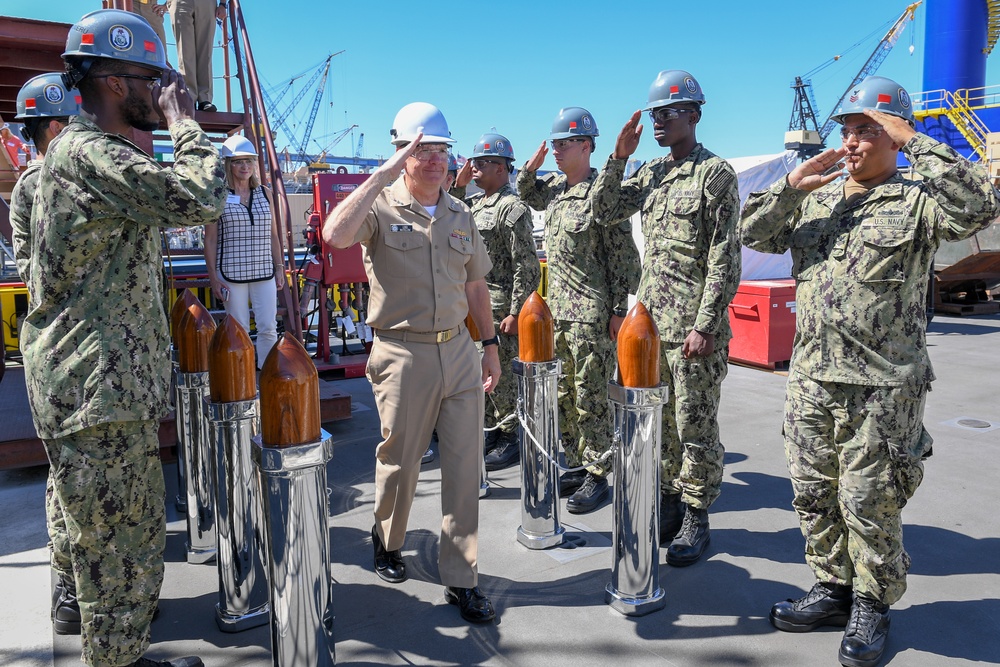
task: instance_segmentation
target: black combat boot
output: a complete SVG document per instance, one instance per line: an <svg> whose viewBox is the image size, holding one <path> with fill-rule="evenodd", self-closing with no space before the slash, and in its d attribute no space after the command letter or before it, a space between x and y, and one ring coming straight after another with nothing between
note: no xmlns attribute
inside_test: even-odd
<svg viewBox="0 0 1000 667"><path fill-rule="evenodd" d="M493 471L505 469L517 463L520 457L519 433L517 429L510 432L495 431L496 435L493 448L485 455L485 466L487 471Z"/></svg>
<svg viewBox="0 0 1000 667"><path fill-rule="evenodd" d="M143 657L133 663L130 667L204 667L204 663L200 658L193 656L186 656L188 657L177 658L167 661L162 661L154 660Z"/></svg>
<svg viewBox="0 0 1000 667"><path fill-rule="evenodd" d="M709 522L707 509L699 509L687 505L681 529L669 546L667 552L667 564L678 567L689 566L699 560L710 542Z"/></svg>
<svg viewBox="0 0 1000 667"><path fill-rule="evenodd" d="M606 478L587 472L583 482L573 495L567 499L567 512L574 514L585 514L597 509L609 494L609 486Z"/></svg>
<svg viewBox="0 0 1000 667"><path fill-rule="evenodd" d="M777 629L787 632L808 632L822 626L831 626L842 627L847 624L852 602L852 590L850 586L821 582L817 582L805 596L796 600L789 599L773 605L770 612L770 620Z"/></svg>
<svg viewBox="0 0 1000 667"><path fill-rule="evenodd" d="M81 617L79 605L76 595L75 582L68 582L60 578L53 595L52 618L54 632L59 635L81 635Z"/></svg>
<svg viewBox="0 0 1000 667"><path fill-rule="evenodd" d="M674 539L681 527L685 513L685 505L681 500L681 494L661 492L660 501L659 530L659 545L667 545Z"/></svg>
<svg viewBox="0 0 1000 667"><path fill-rule="evenodd" d="M855 598L839 652L840 663L847 667L874 667L881 662L890 625L889 606L872 599L860 595Z"/></svg>

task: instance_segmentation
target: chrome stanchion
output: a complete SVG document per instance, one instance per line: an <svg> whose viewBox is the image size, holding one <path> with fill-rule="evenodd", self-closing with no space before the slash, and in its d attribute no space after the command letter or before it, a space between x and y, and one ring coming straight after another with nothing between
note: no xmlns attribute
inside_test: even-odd
<svg viewBox="0 0 1000 667"><path fill-rule="evenodd" d="M253 458L258 470L264 510L270 577L272 664L276 667L327 667L335 664L329 543L326 463L332 458L332 436L321 430L321 439L308 444L276 448L263 444L261 435L253 438Z"/></svg>
<svg viewBox="0 0 1000 667"><path fill-rule="evenodd" d="M558 424L557 393L561 364L559 360L536 362L524 362L516 358L512 362L513 373L518 379L519 409L522 413L520 435L522 490L521 524L517 532L517 541L530 549L537 550L550 548L562 544L565 532L559 521L558 471L556 462L559 452L560 434ZM540 452L533 442L539 443Z"/></svg>
<svg viewBox="0 0 1000 667"><path fill-rule="evenodd" d="M222 632L237 632L266 624L269 619L268 591L265 564L267 559L262 531L264 524L256 474L251 461L251 440L259 431L259 416L256 400L214 403L207 397L204 405L211 425L211 439L216 458L216 510L218 518L218 551L219 599L216 605L216 623Z"/></svg>
<svg viewBox="0 0 1000 667"><path fill-rule="evenodd" d="M630 388L613 381L608 386L609 398L612 408L616 449L614 470L612 569L610 582L606 588L605 601L615 610L626 615L639 616L661 609L665 604L665 596L658 580L660 454L661 434L661 419L666 387Z"/></svg>
<svg viewBox="0 0 1000 667"><path fill-rule="evenodd" d="M183 463L186 477L187 555L187 563L206 563L216 556L215 477L214 457L208 435L209 428L204 409L204 400L209 391L209 372L177 372L177 402L175 419L183 451Z"/></svg>

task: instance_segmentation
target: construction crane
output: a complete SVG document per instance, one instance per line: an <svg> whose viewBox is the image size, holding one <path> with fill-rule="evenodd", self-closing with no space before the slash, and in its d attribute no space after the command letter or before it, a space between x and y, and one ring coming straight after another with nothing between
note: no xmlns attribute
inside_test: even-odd
<svg viewBox="0 0 1000 667"><path fill-rule="evenodd" d="M804 159L816 155L825 148L827 138L837 124L831 117L841 105L844 99L861 81L875 73L887 57L902 33L908 20L913 21L915 10L923 1L918 0L907 7L882 38L862 67L833 106L822 127L818 127L817 112L810 80L804 77L796 77L791 86L795 91L795 100L788 130L785 135L785 149L797 151L799 157ZM815 69L813 73L841 57L837 56Z"/></svg>
<svg viewBox="0 0 1000 667"><path fill-rule="evenodd" d="M293 83L297 80L298 76L292 78L278 96L273 100L265 93L265 99L270 113L274 118L273 127L283 129L289 137L293 138L294 134L285 122L312 87L315 82L322 77L323 81L317 100L322 98L322 88L325 84L332 58L345 52L342 50L328 56L317 68L285 109L279 113L275 107L290 89ZM318 109L318 101L313 106ZM315 109L312 115L315 116Z"/></svg>
<svg viewBox="0 0 1000 667"><path fill-rule="evenodd" d="M301 140L299 144L298 153L304 154L308 144L315 122L325 88L330 66L330 60L328 59L321 79L317 88L310 114Z"/></svg>
<svg viewBox="0 0 1000 667"><path fill-rule="evenodd" d="M313 160L311 166L315 167L321 165L327 167L328 165L324 161L328 153L337 145L354 129L359 126L355 124L337 132L333 140L324 147L314 140L314 143L321 148L320 154Z"/></svg>

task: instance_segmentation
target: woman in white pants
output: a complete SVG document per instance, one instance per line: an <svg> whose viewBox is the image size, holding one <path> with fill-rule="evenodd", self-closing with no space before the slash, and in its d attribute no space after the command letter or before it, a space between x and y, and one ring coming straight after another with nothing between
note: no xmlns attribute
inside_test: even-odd
<svg viewBox="0 0 1000 667"><path fill-rule="evenodd" d="M227 314L233 317L249 332L250 308L252 304L257 333L256 348L258 370L277 339L276 319L277 291L284 287L284 265L282 259L282 246L276 222L272 218L270 192L261 185L257 170L257 153L250 140L238 135L225 140L220 152L225 159L227 179L230 191L223 214L217 224L205 226L205 258L212 291L223 302Z"/></svg>

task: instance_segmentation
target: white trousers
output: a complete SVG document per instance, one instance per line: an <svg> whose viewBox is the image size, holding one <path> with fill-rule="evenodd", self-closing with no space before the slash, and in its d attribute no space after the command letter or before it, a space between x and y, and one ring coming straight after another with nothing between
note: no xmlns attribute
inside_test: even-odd
<svg viewBox="0 0 1000 667"><path fill-rule="evenodd" d="M258 371L262 366L266 357L277 340L277 297L275 279L245 283L232 283L220 278L223 284L230 289L229 300L223 303L227 314L234 317L249 334L250 310L252 305L257 332L256 347Z"/></svg>

